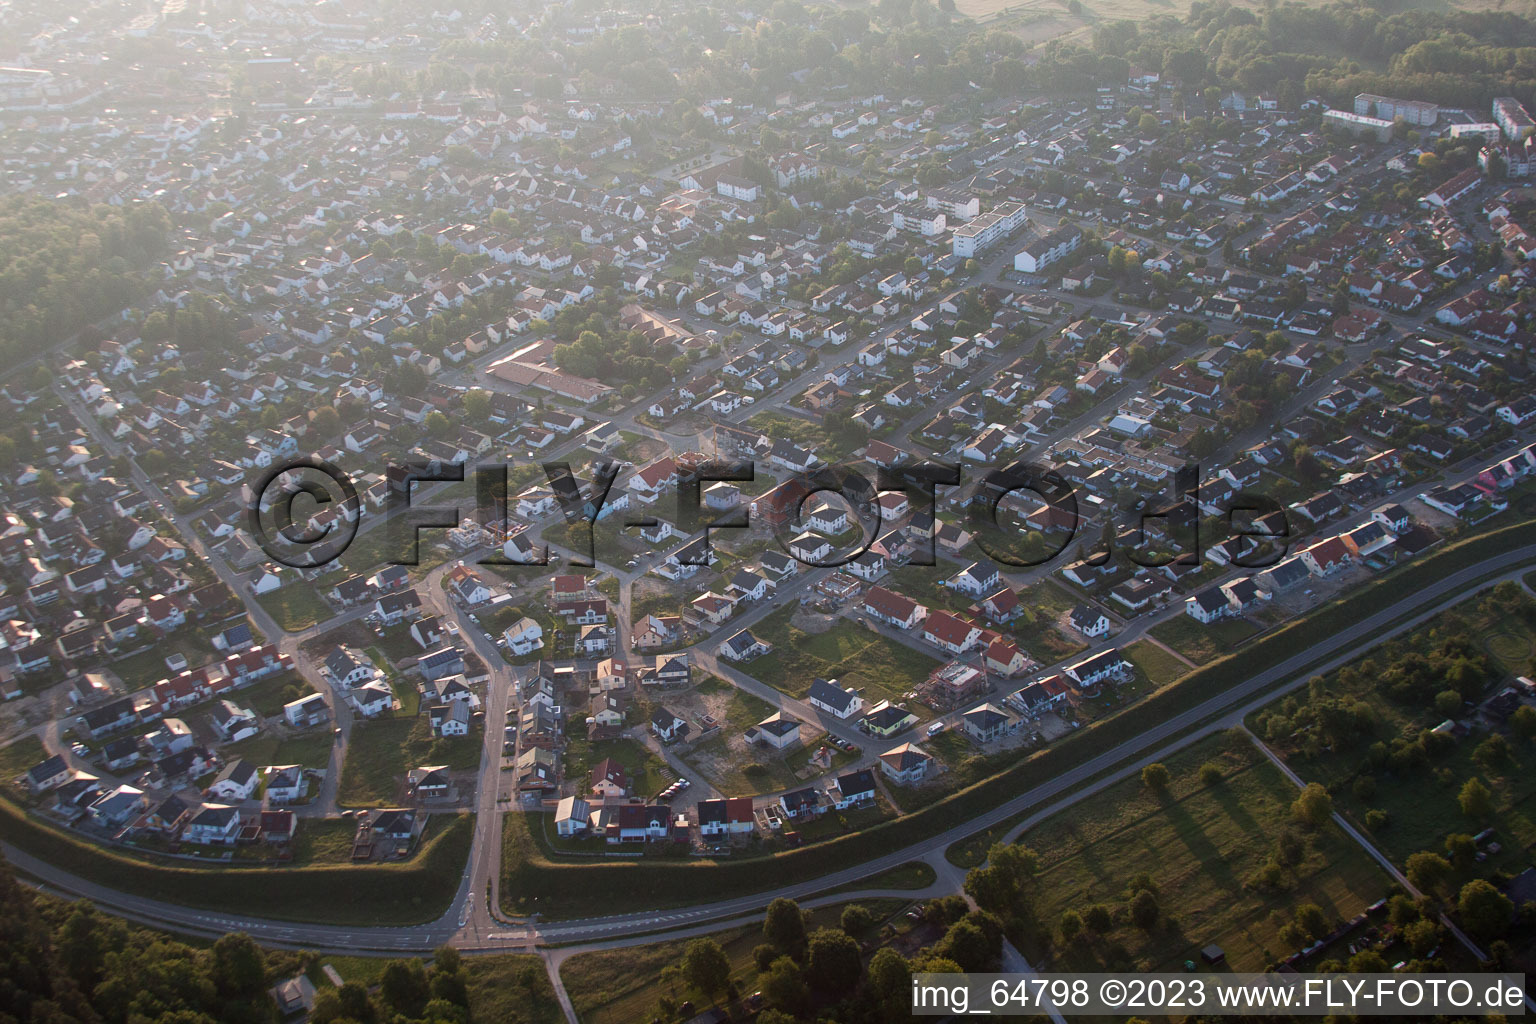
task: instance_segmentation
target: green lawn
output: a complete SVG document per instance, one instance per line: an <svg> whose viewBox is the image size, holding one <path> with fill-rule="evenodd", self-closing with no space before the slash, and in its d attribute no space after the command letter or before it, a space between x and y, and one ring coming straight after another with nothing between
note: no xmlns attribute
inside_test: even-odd
<svg viewBox="0 0 1536 1024"><path fill-rule="evenodd" d="M1245 619L1224 619L1208 625L1201 624L1188 615L1179 615L1149 630L1152 635L1196 664L1201 665L1232 652L1234 646L1258 633L1260 628Z"/></svg>
<svg viewBox="0 0 1536 1024"><path fill-rule="evenodd" d="M258 596L258 603L267 611L281 628L288 632L299 632L328 619L333 613L329 606L311 589L312 585L301 581L288 584L274 591Z"/></svg>
<svg viewBox="0 0 1536 1024"><path fill-rule="evenodd" d="M689 940L675 940L653 944L580 954L562 964L561 976L579 1018L585 1024L631 1024L653 1018L660 995L669 994L658 983L662 968L679 962ZM753 960L753 949L764 940L760 926L748 925L712 933L732 963L731 979L745 995L757 990L757 973ZM907 905L900 899L855 901L869 909L878 926L898 913ZM824 927L836 927L846 903L811 910L808 930ZM670 994L676 1000L692 999L700 1012L711 1006L709 999L682 986Z"/></svg>
<svg viewBox="0 0 1536 1024"><path fill-rule="evenodd" d="M346 864L350 861L357 825L352 819L319 819L307 818L301 820L293 841L294 866L301 866L309 864L330 863Z"/></svg>
<svg viewBox="0 0 1536 1024"><path fill-rule="evenodd" d="M1388 892L1390 880L1353 841L1331 824L1303 835L1305 852L1275 890L1261 890L1245 884L1256 868L1269 860L1277 833L1288 821L1297 789L1244 737L1228 732L1200 742L1167 762L1172 779L1165 795L1154 795L1133 775L1030 829L1021 840L1040 855L1042 866L1028 899L1039 923L1051 929L1066 909L1081 912L1100 902L1114 910L1124 904L1127 882L1144 871L1151 876L1162 913L1158 924L1146 933L1119 917L1109 933L1048 952L1041 928L1029 929L1020 948L1030 960L1058 970L1131 969L1174 971L1210 942L1222 946L1234 970L1256 971L1292 952L1279 941L1278 932L1299 903L1316 903L1334 921L1345 921ZM1198 770L1208 760L1218 765L1223 777L1210 786L1199 781Z"/></svg>
<svg viewBox="0 0 1536 1024"><path fill-rule="evenodd" d="M1191 669L1163 648L1146 639L1140 639L1121 651L1142 673L1155 686L1160 687L1175 680Z"/></svg>
<svg viewBox="0 0 1536 1024"><path fill-rule="evenodd" d="M744 666L743 670L792 697L805 697L814 678L837 678L843 686L863 690L866 705L885 699L900 703L904 694L924 682L941 662L851 621L839 619L828 631L813 634L802 631L790 622L796 608L791 605L774 612L753 628L754 634L774 645L772 652Z"/></svg>
<svg viewBox="0 0 1536 1024"><path fill-rule="evenodd" d="M466 737L433 738L427 716L386 718L357 722L352 728L338 794L338 803L352 807L372 807L394 805L402 799L404 775L411 768L432 765L445 765L454 770L471 770L479 765L484 730L476 726Z"/></svg>

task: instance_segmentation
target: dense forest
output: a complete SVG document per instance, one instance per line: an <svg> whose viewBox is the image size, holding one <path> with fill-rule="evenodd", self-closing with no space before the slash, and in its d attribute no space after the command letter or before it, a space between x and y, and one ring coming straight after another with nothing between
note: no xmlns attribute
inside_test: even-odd
<svg viewBox="0 0 1536 1024"><path fill-rule="evenodd" d="M170 217L159 203L141 203L119 208L108 206L89 208L77 202L17 197L0 201L0 360L36 354L132 304L147 291L150 275L167 252L171 229Z"/></svg>
<svg viewBox="0 0 1536 1024"><path fill-rule="evenodd" d="M758 22L730 32L731 11L667 21L661 28L626 24L576 44L562 30L583 16L583 4L546 13L542 36L499 42L457 41L446 45L428 66L409 75L382 63L353 68L352 84L374 98L478 86L510 98L528 94L558 99L564 82L574 79L584 92L603 80L615 80L633 95L677 101L680 118L711 96L770 102L786 88L822 95L851 87L862 94L973 95L978 101L1018 95L1083 93L1100 84L1122 85L1131 66L1159 72L1186 93L1231 89L1272 92L1291 109L1306 95L1344 104L1358 91L1375 91L1481 110L1497 94L1532 101L1536 70L1536 23L1511 12L1407 9L1399 0L1350 0L1323 6L1287 2L1258 10L1220 0L1194 0L1185 19L1169 14L1141 20L1096 21L1089 40L1055 39L1033 50L1015 34L955 17L951 0L884 0L861 8L778 0Z"/></svg>

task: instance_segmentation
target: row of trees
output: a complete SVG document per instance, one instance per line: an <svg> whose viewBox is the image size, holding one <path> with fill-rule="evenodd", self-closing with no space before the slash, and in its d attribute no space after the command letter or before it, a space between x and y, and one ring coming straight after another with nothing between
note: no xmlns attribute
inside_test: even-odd
<svg viewBox="0 0 1536 1024"><path fill-rule="evenodd" d="M815 1012L821 1018L847 1024L875 1024L905 1016L909 1008L911 974L924 971L947 972L996 970L1001 951L1002 923L992 914L972 911L964 899L956 895L932 901L925 910L927 924L943 929L942 938L911 962L889 946L878 948L865 965L862 943L870 939L876 921L861 903L845 906L837 927L810 928L811 915L787 898L774 899L765 912L761 942L751 954L765 1008L758 1018L759 1024L787 1024ZM711 937L690 940L678 962L661 969L660 1019L677 1019L682 998L689 990L713 1002L739 999L743 993L732 978L733 964L727 952Z"/></svg>

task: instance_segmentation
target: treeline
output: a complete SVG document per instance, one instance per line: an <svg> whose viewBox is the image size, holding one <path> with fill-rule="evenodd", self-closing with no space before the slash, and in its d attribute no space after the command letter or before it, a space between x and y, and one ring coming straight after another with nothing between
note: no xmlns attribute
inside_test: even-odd
<svg viewBox="0 0 1536 1024"><path fill-rule="evenodd" d="M1511 94L1529 103L1536 93L1536 22L1506 12L1483 12L1408 10L1384 16L1379 6L1347 3L1317 6L1288 3L1259 12L1227 3L1195 1L1185 22L1165 16L1138 23L1117 20L1095 27L1091 50L1102 57L1121 58L1140 68L1156 71L1189 90L1234 88L1275 93L1284 107L1293 107L1303 95L1319 95L1345 106L1357 92L1368 91L1485 111L1494 96ZM1077 74L1088 66L1081 47L1065 47L1030 71L1030 78L1059 79L1059 70Z"/></svg>
<svg viewBox="0 0 1536 1024"><path fill-rule="evenodd" d="M991 913L971 909L963 897L952 895L928 902L923 911L924 922L938 932L939 939L909 959L887 945L876 948L866 964L863 952L880 941L876 919L862 903L851 903L843 909L837 927L809 928L812 915L787 898L775 898L767 908L763 923L763 941L753 949L752 960L763 1008L756 1018L758 1024L785 1024L812 1019L840 1024L878 1024L908 1017L911 1005L911 978L914 973L951 973L997 971L1004 937L1002 921ZM662 968L655 1020L670 1024L690 1016L688 994L693 993L713 1003L737 1004L746 993L738 980L732 978L733 964L724 949L710 936L691 940L678 961Z"/></svg>
<svg viewBox="0 0 1536 1024"><path fill-rule="evenodd" d="M98 912L88 904L38 897L17 882L9 866L0 862L0 1022L48 1024L276 1024L280 1015L269 990L283 980L318 969L319 957L314 953L262 949L247 934L227 934L206 948L190 945ZM376 992L352 982L335 989L322 984L309 1019L314 1024L464 1024L469 1015L469 986L458 951L442 946L429 965L419 960L393 960L384 966Z"/></svg>
<svg viewBox="0 0 1536 1024"><path fill-rule="evenodd" d="M122 310L145 294L153 267L167 252L172 225L167 212L157 203L139 203L120 208L24 197L0 200L0 359L33 356L90 325Z"/></svg>

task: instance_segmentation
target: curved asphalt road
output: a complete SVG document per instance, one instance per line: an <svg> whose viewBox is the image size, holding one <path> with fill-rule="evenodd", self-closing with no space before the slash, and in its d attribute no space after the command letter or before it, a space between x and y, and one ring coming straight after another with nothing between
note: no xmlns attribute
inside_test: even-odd
<svg viewBox="0 0 1536 1024"><path fill-rule="evenodd" d="M942 863L944 850L954 842L1039 806L1039 816L1064 808L1111 780L1088 781L1136 754L1154 751L1153 759L1235 721L1248 710L1274 698L1267 690L1290 678L1290 687L1302 685L1320 656L1335 655L1338 664L1357 656L1361 648L1412 627L1420 620L1466 598L1457 591L1503 569L1483 585L1520 577L1514 567L1536 560L1536 544L1456 572L1433 585L1408 594L1383 611L1320 642L1248 680L953 829L859 865L800 884L673 911L635 913L536 925L531 933L526 923L477 936L464 933L469 885L464 885L447 913L434 922L414 927L350 927L283 922L198 910L139 897L80 879L5 845L4 853L17 867L55 889L84 898L131 919L197 933L243 931L269 944L341 951L424 951L449 940L469 951L507 950L539 944L600 942L630 935L649 934L754 913L775 896L802 898L860 880L914 859ZM1222 720L1176 740L1166 751L1157 747L1205 719L1218 717Z"/></svg>

